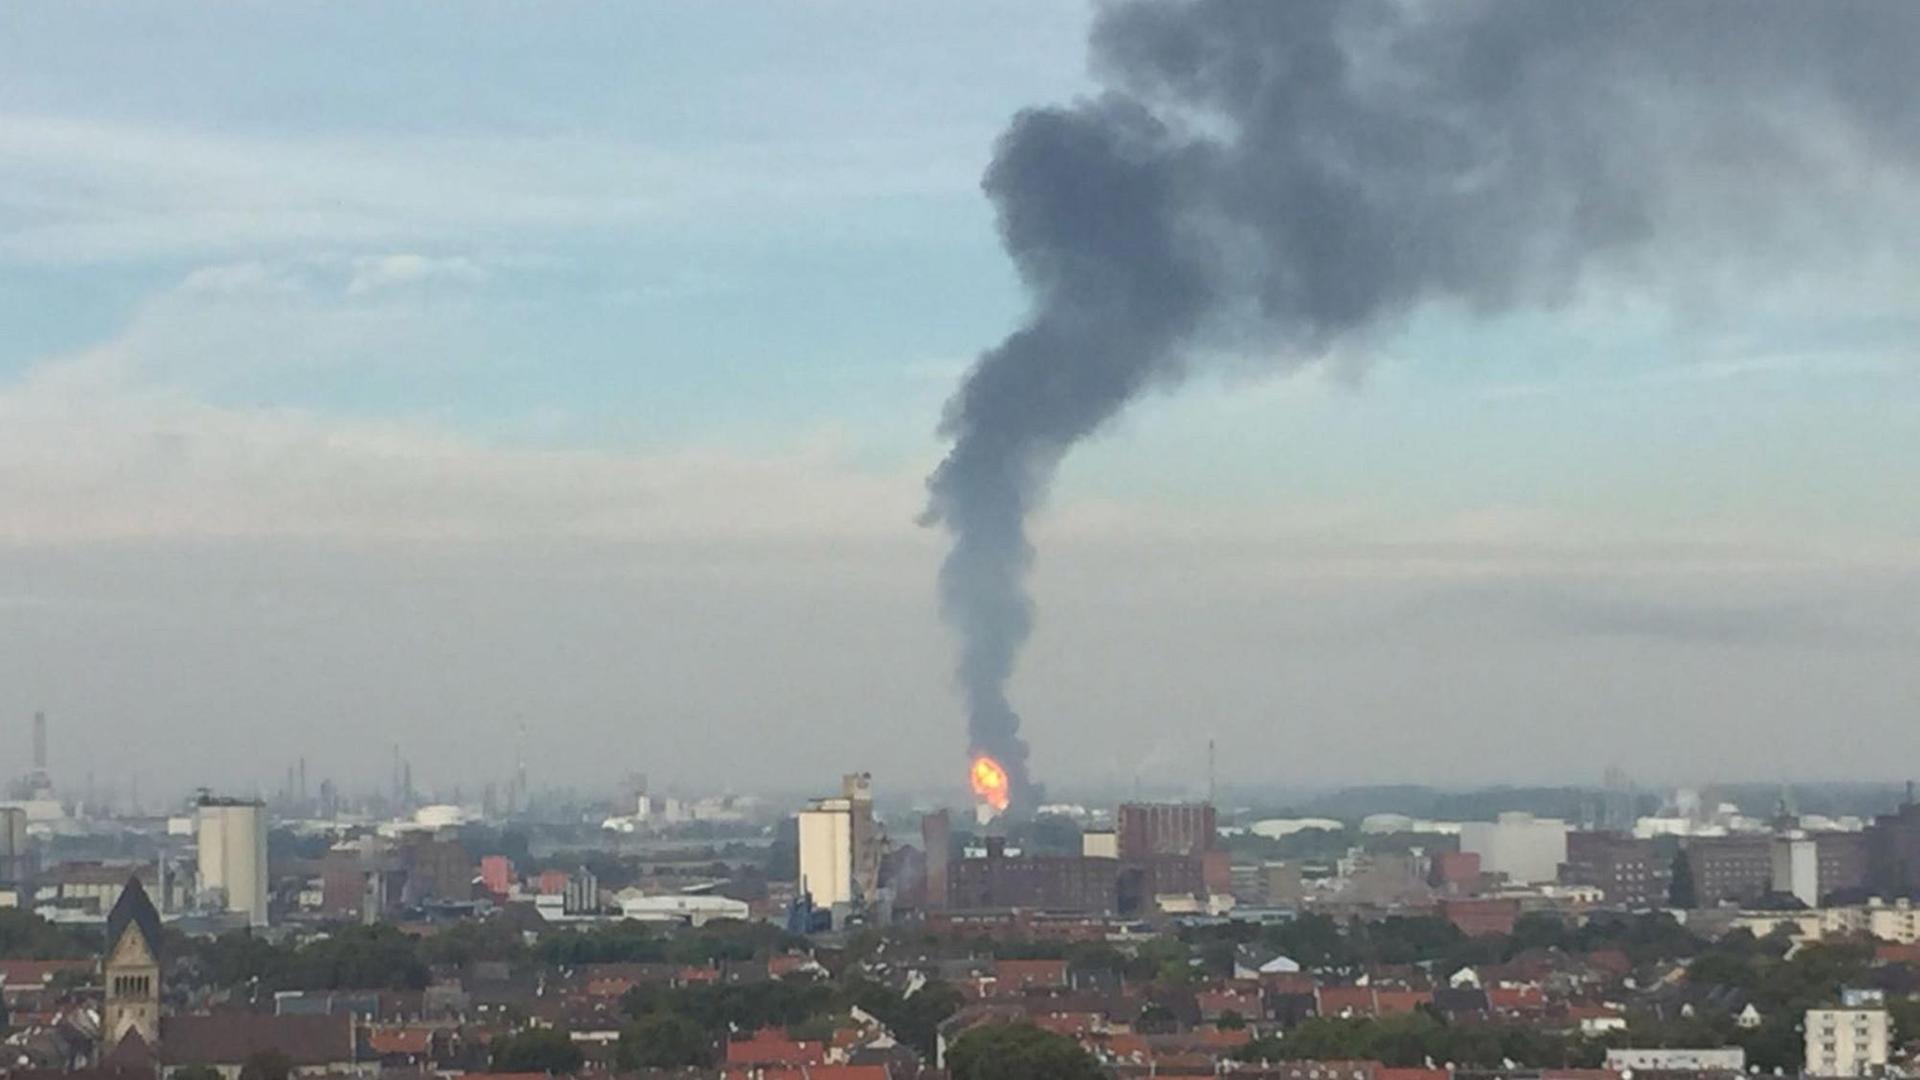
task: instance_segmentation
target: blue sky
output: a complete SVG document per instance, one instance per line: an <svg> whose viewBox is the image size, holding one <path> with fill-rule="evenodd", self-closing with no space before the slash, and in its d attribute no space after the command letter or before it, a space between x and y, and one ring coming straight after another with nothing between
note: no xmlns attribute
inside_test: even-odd
<svg viewBox="0 0 1920 1080"><path fill-rule="evenodd" d="M361 739L430 742L458 718L490 714L468 752L421 773L449 784L500 765L502 717L563 699L578 737L662 745L692 786L722 781L726 739L762 733L825 778L847 763L807 732L903 731L872 756L916 783L942 777L949 760L913 743L957 737L930 580L939 540L912 527L942 402L974 353L1003 335L1025 308L977 181L1014 110L1086 92L1083 5L992 0L958 5L823 0L818 3L9 5L0 11L0 358L0 533L15 589L0 584L1 679L30 697L0 706L92 718L78 752L107 775L189 766L207 752L142 743L148 720L171 719L218 746L335 723ZM1181 753L1149 733L1204 680L1220 732L1271 757L1277 778L1494 778L1472 754L1402 763L1355 757L1456 679L1406 660L1455 648L1439 595L1507 628L1459 663L1590 670L1593 632L1644 661L1617 627L1699 627L1701 612L1803 612L1869 729L1902 732L1910 682L1874 643L1908 633L1920 425L1912 266L1842 254L1760 281L1599 279L1559 308L1496 320L1432 310L1290 378L1263 356L1215 355L1186 388L1147 400L1067 462L1043 534L1043 631L1020 687L1041 712L1037 760L1072 781L1124 780ZM1620 707L1646 717L1722 684L1740 702L1686 729L1706 754L1716 719L1782 696L1761 676L1809 648L1793 637L1659 656L1659 681ZM1320 763L1283 762L1297 735L1268 724L1272 696L1307 692L1246 671L1313 625L1345 628L1312 646L1339 654L1303 675L1322 715L1347 717L1353 741L1327 743ZM1442 729L1499 739L1615 680L1573 673L1562 683L1448 703ZM358 601L396 627L390 706L340 689L342 665L368 663ZM1736 754L1730 770L1839 772L1871 761L1813 745ZM873 686L843 650L740 629L771 609L840 630L819 634L891 673ZM539 647L578 630L618 657L646 645L676 657L628 682L604 674L618 660ZM690 629L658 639L606 597L628 588ZM235 639L240 626L287 626L286 610L321 611L285 649ZM1573 737L1538 761L1540 775L1577 774L1600 750ZM552 775L598 783L613 766L555 754ZM1069 747L1096 731L1133 746L1077 759ZM1169 578L1117 585L1142 558L1167 560ZM1159 672L1153 687L1112 682L1113 668ZM1671 755L1633 750L1627 763L1657 773ZM1377 624L1376 653L1339 648ZM100 667L111 641L142 661ZM327 767L351 776L363 763L338 749ZM1406 676L1404 697L1382 690L1383 667ZM500 657L546 656L507 678ZM244 779L246 756L206 759ZM787 770L751 765L744 780L782 779ZM1317 583L1364 579L1332 600ZM692 630L715 588L714 626ZM746 567L713 552L759 550Z"/></svg>

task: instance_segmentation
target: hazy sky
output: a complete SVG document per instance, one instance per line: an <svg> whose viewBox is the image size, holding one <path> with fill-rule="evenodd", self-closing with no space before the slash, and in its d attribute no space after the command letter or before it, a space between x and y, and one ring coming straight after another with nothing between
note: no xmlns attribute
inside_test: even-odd
<svg viewBox="0 0 1920 1080"><path fill-rule="evenodd" d="M944 538L916 526L942 402L974 354L1003 335L1025 308L977 181L1014 110L1084 92L1087 9L1073 3L768 2L716 4L10 4L0 9L0 765L17 772L32 710L52 716L56 780L270 789L293 757L355 782L383 776L396 741L426 787L506 776L523 717L535 781L605 784L631 768L663 785L824 788L853 766L894 784L958 781L965 739L932 584ZM1671 273L1655 291L1603 279L1552 310L1490 322L1438 309L1283 380L1248 357L1221 356L1179 394L1156 397L1067 461L1040 529L1039 629L1014 684L1039 776L1057 788L1145 776L1198 785L1210 735L1227 779L1245 782L1593 780L1612 762L1647 780L1897 777L1920 770L1919 273L1898 243L1885 255L1817 251L1754 279Z"/></svg>

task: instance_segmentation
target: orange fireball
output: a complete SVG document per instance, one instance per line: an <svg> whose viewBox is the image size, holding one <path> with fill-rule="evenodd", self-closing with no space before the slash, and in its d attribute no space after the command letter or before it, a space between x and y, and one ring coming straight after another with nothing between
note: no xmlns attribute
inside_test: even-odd
<svg viewBox="0 0 1920 1080"><path fill-rule="evenodd" d="M970 784L976 797L997 812L1003 812L1007 809L1010 799L1008 776L1003 766L989 755L979 754L974 758L969 771Z"/></svg>

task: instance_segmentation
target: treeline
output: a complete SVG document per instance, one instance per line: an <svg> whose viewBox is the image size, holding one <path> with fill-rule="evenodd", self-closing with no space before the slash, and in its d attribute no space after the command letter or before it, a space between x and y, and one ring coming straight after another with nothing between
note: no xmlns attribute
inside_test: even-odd
<svg viewBox="0 0 1920 1080"><path fill-rule="evenodd" d="M826 1039L835 1022L856 1006L876 1018L903 1042L929 1057L933 1052L939 1025L958 1010L963 998L955 988L939 981L926 982L909 994L853 974L836 981L789 979L667 987L641 986L629 991L621 1005L632 1019L622 1033L619 1055L621 1068L677 1068L710 1065L728 1032L747 1033L777 1027L798 1038Z"/></svg>
<svg viewBox="0 0 1920 1080"><path fill-rule="evenodd" d="M1806 1010L1834 1006L1844 988L1883 990L1899 1039L1920 1038L1920 1003L1911 996L1920 989L1920 973L1907 964L1875 964L1875 946L1868 940L1808 944L1796 950L1784 933L1758 937L1740 929L1703 948L1686 969L1689 985L1735 992L1722 997L1751 1004L1762 1017L1757 1027L1740 1027L1731 1011L1697 1011L1691 1016L1660 1016L1644 1013L1630 1017L1625 1046L1693 1045L1742 1046L1751 1064L1766 1070L1796 1068L1803 1062L1804 1036L1800 1029Z"/></svg>
<svg viewBox="0 0 1920 1080"><path fill-rule="evenodd" d="M299 944L273 942L243 930L208 939L192 939L170 932L163 950L168 955L171 975L185 983L217 988L252 986L264 990L399 990L424 988L436 968L466 969L478 962L562 966L615 962L658 962L691 965L747 961L783 949L794 940L775 926L720 921L701 928L658 928L634 922L621 922L585 930L547 930L529 945L524 934L505 919L457 923L436 934L415 936L388 924L342 927Z"/></svg>
<svg viewBox="0 0 1920 1080"><path fill-rule="evenodd" d="M1425 965L1442 978L1464 967L1505 962L1530 950L1545 949L1577 954L1606 949L1619 950L1636 964L1662 960L1684 960L1699 953L1707 944L1667 914L1596 914L1578 926L1555 914L1533 913L1520 917L1511 935L1469 936L1439 916L1394 916L1381 920L1343 922L1322 914L1305 914L1285 923L1262 925L1239 922L1181 928L1177 935L1152 939L1126 950L1104 943L1002 942L983 937L958 941L922 939L920 945L952 955L992 956L997 959L1064 959L1078 970L1113 971L1136 981L1187 982L1202 976L1228 977L1233 970L1236 950L1244 945L1285 955L1310 971L1356 971L1371 965Z"/></svg>
<svg viewBox="0 0 1920 1080"><path fill-rule="evenodd" d="M538 961L564 967L593 963L653 963L710 964L723 961L742 962L805 945L805 941L772 924L719 921L700 928L665 932L640 922L622 921L583 930L555 930L542 936L534 951Z"/></svg>
<svg viewBox="0 0 1920 1080"><path fill-rule="evenodd" d="M1536 1026L1519 1023L1449 1023L1424 1010L1406 1014L1376 1018L1316 1018L1305 1021L1289 1032L1257 1038L1234 1052L1237 1059L1248 1062L1307 1060L1376 1060L1395 1067L1417 1067L1430 1063L1489 1069L1517 1066L1528 1068L1592 1068L1604 1061L1605 1045L1589 1040L1543 1031Z"/></svg>
<svg viewBox="0 0 1920 1080"><path fill-rule="evenodd" d="M1634 963L1685 959L1698 953L1705 943L1667 914L1597 914L1578 926L1553 913L1532 913L1520 917L1510 935L1469 936L1439 916L1393 916L1382 920L1342 923L1325 915L1307 914L1286 923L1261 926L1239 923L1191 928L1181 931L1180 940L1190 948L1200 970L1217 975L1231 972L1235 948L1249 944L1283 954L1310 970L1355 970L1368 965L1428 964L1442 978L1463 967L1505 962L1530 950L1545 949L1577 954L1606 949L1620 950Z"/></svg>
<svg viewBox="0 0 1920 1080"><path fill-rule="evenodd" d="M32 912L16 909L0 909L0 959L17 960L52 960L93 958L101 949L101 936L97 928L79 927L51 923Z"/></svg>

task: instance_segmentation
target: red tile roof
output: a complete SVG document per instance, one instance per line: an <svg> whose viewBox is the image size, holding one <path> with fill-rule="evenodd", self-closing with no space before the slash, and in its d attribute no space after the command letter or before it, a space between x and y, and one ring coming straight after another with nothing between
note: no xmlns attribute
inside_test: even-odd
<svg viewBox="0 0 1920 1080"><path fill-rule="evenodd" d="M1093 1031L1102 1026L1101 1018L1098 1014L1085 1012L1067 1012L1035 1015L1030 1018L1034 1026L1053 1033L1071 1036L1076 1036Z"/></svg>
<svg viewBox="0 0 1920 1080"><path fill-rule="evenodd" d="M1349 986L1322 986L1316 991L1318 1015L1326 1017L1346 1015L1363 1016L1374 1015L1376 1008L1373 988Z"/></svg>
<svg viewBox="0 0 1920 1080"><path fill-rule="evenodd" d="M802 1065L796 1068L754 1068L752 1077L756 1080L890 1080L885 1065ZM723 1069L719 1076L747 1076L747 1072L735 1072Z"/></svg>
<svg viewBox="0 0 1920 1080"><path fill-rule="evenodd" d="M994 966L994 973L1002 991L1032 987L1064 987L1068 984L1066 960L998 960Z"/></svg>
<svg viewBox="0 0 1920 1080"><path fill-rule="evenodd" d="M1411 1013L1420 1006L1432 1003L1432 994L1428 991L1382 988L1375 990L1376 1013L1381 1016Z"/></svg>
<svg viewBox="0 0 1920 1080"><path fill-rule="evenodd" d="M1539 986L1496 986L1485 989L1489 1003L1494 1009L1515 1012L1539 1011L1545 1007L1545 994Z"/></svg>
<svg viewBox="0 0 1920 1080"><path fill-rule="evenodd" d="M94 960L0 960L0 981L9 989L46 985L58 972L67 971L89 974L94 970Z"/></svg>
<svg viewBox="0 0 1920 1080"><path fill-rule="evenodd" d="M1920 943L1914 944L1882 944L1876 947L1876 959L1883 963L1897 963L1920 964Z"/></svg>
<svg viewBox="0 0 1920 1080"><path fill-rule="evenodd" d="M430 1028L409 1028L375 1027L369 1033L369 1047L378 1054L426 1054L431 1047L433 1032Z"/></svg>
<svg viewBox="0 0 1920 1080"><path fill-rule="evenodd" d="M825 1057L823 1044L814 1041L792 1040L779 1030L761 1030L748 1038L729 1040L726 1050L726 1064L731 1065L811 1065L823 1063Z"/></svg>
<svg viewBox="0 0 1920 1080"><path fill-rule="evenodd" d="M1390 1067L1382 1066L1375 1071L1374 1080L1450 1080L1449 1070L1442 1068L1434 1068Z"/></svg>

